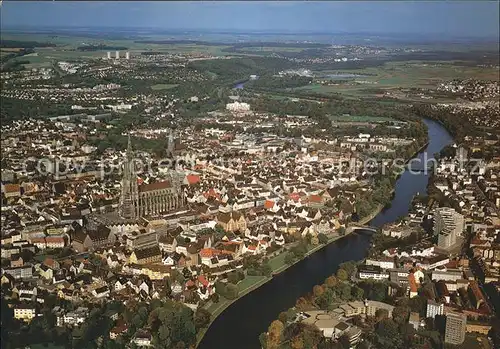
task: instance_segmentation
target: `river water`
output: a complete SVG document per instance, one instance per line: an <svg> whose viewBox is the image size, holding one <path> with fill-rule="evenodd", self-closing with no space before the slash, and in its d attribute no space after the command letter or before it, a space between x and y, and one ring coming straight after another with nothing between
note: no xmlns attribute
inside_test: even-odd
<svg viewBox="0 0 500 349"><path fill-rule="evenodd" d="M311 291L314 285L323 283L326 278L335 272L339 264L346 261L363 259L370 244L370 236L366 234L359 234L355 233L328 245L276 276L269 282L238 300L229 307L213 322L198 348L203 349L260 349L258 336L267 329L270 323L278 317L279 313L293 306L299 297ZM428 174L420 173L414 175L407 171L396 182L395 195L389 208L383 211L369 223L373 226L379 226L394 221L399 217L408 213L409 204L413 196L417 193L425 193L428 180ZM439 124L430 120L424 120L428 127L429 139L429 144L425 151L418 155L418 159L424 159L425 153L431 156L453 141L448 132Z"/></svg>

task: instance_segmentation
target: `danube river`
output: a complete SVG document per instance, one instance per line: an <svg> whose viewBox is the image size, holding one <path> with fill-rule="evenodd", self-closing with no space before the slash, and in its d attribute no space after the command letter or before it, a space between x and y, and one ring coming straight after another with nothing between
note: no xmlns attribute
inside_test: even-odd
<svg viewBox="0 0 500 349"><path fill-rule="evenodd" d="M363 259L370 244L370 236L366 234L358 234L354 233L326 246L273 278L272 280L233 303L213 322L198 347L202 349L256 349L260 348L258 336L267 329L270 323L277 318L279 313L293 306L299 297L311 291L314 285L320 284L335 271L340 263L351 260L359 260ZM428 175L423 173L413 174L407 171L397 181L394 198L390 207L376 216L369 225L380 226L408 213L409 204L415 193L426 193ZM442 126L432 120L425 120L429 131L429 144L425 151L419 154L418 158L423 159L425 153L430 157L452 142L452 138Z"/></svg>

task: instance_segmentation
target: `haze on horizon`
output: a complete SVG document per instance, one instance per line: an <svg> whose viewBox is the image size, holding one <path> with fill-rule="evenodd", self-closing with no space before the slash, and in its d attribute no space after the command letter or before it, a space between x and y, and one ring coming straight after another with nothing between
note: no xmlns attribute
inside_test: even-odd
<svg viewBox="0 0 500 349"><path fill-rule="evenodd" d="M431 36L446 38L469 37L499 39L499 1L474 1L396 2L350 2L346 1L332 2L224 2L105 2L60 2L56 1L30 2L20 2L4 1L1 12L2 29L26 27L66 27L75 28L79 27L96 28L112 27L131 28L153 28L167 30L193 30L308 33L316 32L327 33L369 33L375 35L389 34Z"/></svg>

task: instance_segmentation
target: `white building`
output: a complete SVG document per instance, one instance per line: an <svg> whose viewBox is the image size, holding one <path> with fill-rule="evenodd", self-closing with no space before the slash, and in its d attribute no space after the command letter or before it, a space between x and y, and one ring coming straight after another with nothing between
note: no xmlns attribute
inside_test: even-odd
<svg viewBox="0 0 500 349"><path fill-rule="evenodd" d="M378 280L389 279L390 276L388 272L382 271L383 270L379 267L372 265L365 265L358 268L358 274L360 279L371 279Z"/></svg>
<svg viewBox="0 0 500 349"><path fill-rule="evenodd" d="M115 59L119 59L120 57L120 51L116 51L115 54Z"/></svg>
<svg viewBox="0 0 500 349"><path fill-rule="evenodd" d="M130 58L130 52L127 51L125 57L128 61Z"/></svg>
<svg viewBox="0 0 500 349"><path fill-rule="evenodd" d="M107 59L111 59L111 53L109 50L107 53Z"/></svg>
<svg viewBox="0 0 500 349"><path fill-rule="evenodd" d="M377 259L367 259L365 262L366 265L370 265L377 266L383 269L394 269L395 267L393 258L381 258Z"/></svg>
<svg viewBox="0 0 500 349"><path fill-rule="evenodd" d="M36 318L36 309L28 306L24 306L20 305L22 306L16 306L14 309L14 318L20 320L27 322L30 322L35 316Z"/></svg>
<svg viewBox="0 0 500 349"><path fill-rule="evenodd" d="M62 321L60 321L58 317L58 322L63 324L66 325L77 325L85 322L88 317L89 313L89 309L84 307L80 307L75 310L70 312L69 312L62 316Z"/></svg>
<svg viewBox="0 0 500 349"><path fill-rule="evenodd" d="M438 237L438 246L445 249L455 244L458 237L462 236L465 225L464 217L453 209L446 207L442 207L435 210L434 219L434 232Z"/></svg>
<svg viewBox="0 0 500 349"><path fill-rule="evenodd" d="M428 300L427 306L426 317L428 318L432 318L434 319L436 315L443 315L444 313L444 304L435 302L436 301Z"/></svg>
<svg viewBox="0 0 500 349"><path fill-rule="evenodd" d="M250 106L248 103L244 103L235 101L236 102L226 104L226 109L233 112L243 112L250 111Z"/></svg>

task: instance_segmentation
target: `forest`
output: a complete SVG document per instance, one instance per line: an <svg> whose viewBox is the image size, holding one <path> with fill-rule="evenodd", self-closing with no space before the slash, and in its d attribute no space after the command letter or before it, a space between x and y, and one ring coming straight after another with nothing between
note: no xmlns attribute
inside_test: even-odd
<svg viewBox="0 0 500 349"><path fill-rule="evenodd" d="M98 44L96 45L85 45L77 47L78 52L79 51L91 51L110 50L112 51L117 50L127 50L128 48L129 47L119 46L111 46L102 44Z"/></svg>
<svg viewBox="0 0 500 349"><path fill-rule="evenodd" d="M53 43L52 43L32 41L27 41L7 40L3 40L3 38L0 42L0 48L25 48L46 47L54 47L57 45Z"/></svg>

